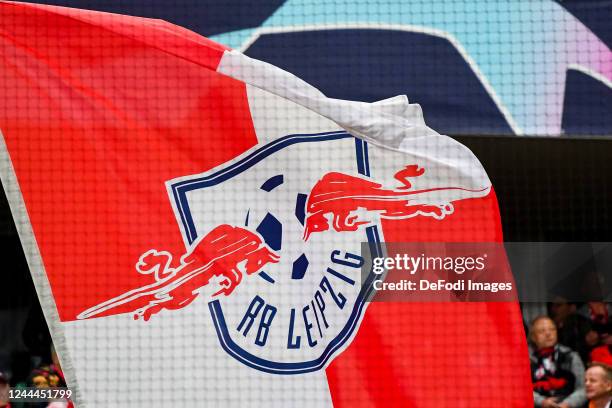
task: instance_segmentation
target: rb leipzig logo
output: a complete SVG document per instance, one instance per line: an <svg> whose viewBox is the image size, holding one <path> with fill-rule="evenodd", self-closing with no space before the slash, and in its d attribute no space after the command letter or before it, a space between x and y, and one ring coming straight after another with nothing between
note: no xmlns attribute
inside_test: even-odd
<svg viewBox="0 0 612 408"><path fill-rule="evenodd" d="M414 163L402 164L394 173L395 185L384 185L370 176L368 145L345 132L330 132L310 135L291 135L257 147L228 163L205 173L171 180L167 186L187 249L177 262L168 251L153 249L146 250L136 262L136 272L155 276L155 282L130 291L86 310L78 316L83 319L114 314L113 308L131 309L135 319L150 320L158 313L176 313L196 300L204 286L215 285L216 292L206 299L221 347L235 359L255 369L274 374L298 374L319 370L350 343L358 328L372 291L373 273L362 282L362 243L368 242L372 258L381 256L382 232L379 223L380 219L402 219L421 216L439 220L454 213L452 202L442 198L451 190L462 190L461 196L483 196L485 190L471 191L453 187L417 189L410 182L422 176L427 171Z"/></svg>

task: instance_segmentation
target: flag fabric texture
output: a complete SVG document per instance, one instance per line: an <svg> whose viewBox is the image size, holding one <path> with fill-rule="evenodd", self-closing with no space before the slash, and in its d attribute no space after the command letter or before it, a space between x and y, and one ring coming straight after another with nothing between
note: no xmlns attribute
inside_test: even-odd
<svg viewBox="0 0 612 408"><path fill-rule="evenodd" d="M75 392L77 406L297 406L526 407L532 404L528 358L519 306L512 302L446 303L370 302L369 275L361 280L362 244L374 255L381 255L381 242L499 242L503 240L495 193L482 166L467 147L426 127L420 107L402 96L371 104L331 99L289 73L226 48L196 34L163 21L35 4L0 2L0 88L1 176L28 262L69 385Z"/></svg>

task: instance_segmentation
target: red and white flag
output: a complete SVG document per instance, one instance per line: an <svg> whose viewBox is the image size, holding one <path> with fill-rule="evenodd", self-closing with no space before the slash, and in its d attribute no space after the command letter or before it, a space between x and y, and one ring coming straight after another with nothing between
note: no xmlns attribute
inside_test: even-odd
<svg viewBox="0 0 612 408"><path fill-rule="evenodd" d="M398 97L372 104L331 99L287 72L227 49L196 34L163 21L41 5L0 2L0 87L1 175L48 324L78 406L305 406L524 407L532 405L528 360L519 308L516 303L369 303L370 275L361 280L362 242L373 255L381 255L381 242L502 242L502 233L495 194L483 167L467 148L425 126L420 107Z"/></svg>

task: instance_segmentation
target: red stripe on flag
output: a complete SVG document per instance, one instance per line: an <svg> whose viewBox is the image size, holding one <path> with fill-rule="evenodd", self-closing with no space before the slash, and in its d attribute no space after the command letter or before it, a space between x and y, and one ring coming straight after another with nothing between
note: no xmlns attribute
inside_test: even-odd
<svg viewBox="0 0 612 408"><path fill-rule="evenodd" d="M401 406L406 407L527 407L532 398L528 355L519 306L514 303L385 303L373 302L368 308L355 340L326 370L334 406L338 408L377 407ZM439 221L426 216L399 221L382 220L385 242L499 242L503 240L495 193L491 192L486 198L454 201L455 213Z"/></svg>
<svg viewBox="0 0 612 408"><path fill-rule="evenodd" d="M222 51L207 54L207 44L198 45L187 35L177 36L182 30L152 30L142 25L143 19L106 15L100 20L106 25L86 23L81 17L91 17L89 13L58 8L1 3L0 13L3 29L0 39L0 79L4 103L0 104L0 127L8 148L62 321L70 320L88 307L142 285L143 276L136 272L134 266L141 254L152 247L182 254L185 249L165 186L166 180L204 171L235 157L256 143L244 84L192 63L186 58L202 51L198 58L210 58L206 66L217 66ZM153 42L175 44L172 54L149 45ZM183 51L185 58L176 58L173 52ZM127 37L119 28L137 33ZM107 30L109 21L114 30Z"/></svg>
<svg viewBox="0 0 612 408"><path fill-rule="evenodd" d="M94 11L30 3L0 2L0 15L7 32L0 32L6 38L27 38L28 46L39 52L50 46L57 45L71 46L84 39L91 41L89 52L76 58L96 55L97 47L107 47L112 46L105 41L114 34L190 61L213 70L218 66L226 47L186 29L162 20L144 18Z"/></svg>

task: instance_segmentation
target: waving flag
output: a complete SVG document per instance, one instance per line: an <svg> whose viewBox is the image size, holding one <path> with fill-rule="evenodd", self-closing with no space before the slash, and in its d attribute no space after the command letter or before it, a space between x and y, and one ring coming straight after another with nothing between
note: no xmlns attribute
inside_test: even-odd
<svg viewBox="0 0 612 408"><path fill-rule="evenodd" d="M371 104L330 99L292 75L163 21L33 4L1 2L0 85L1 176L55 344L79 406L203 406L407 406L524 407L532 404L527 352L517 303L368 303L372 289L359 278L364 259L360 243L367 242L372 254L381 254L381 242L502 242L502 236L495 194L485 171L467 148L425 126L420 108L402 96Z"/></svg>

